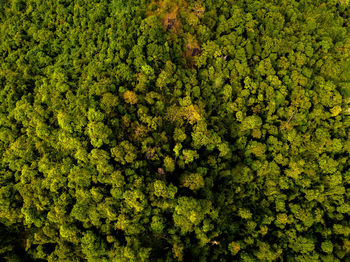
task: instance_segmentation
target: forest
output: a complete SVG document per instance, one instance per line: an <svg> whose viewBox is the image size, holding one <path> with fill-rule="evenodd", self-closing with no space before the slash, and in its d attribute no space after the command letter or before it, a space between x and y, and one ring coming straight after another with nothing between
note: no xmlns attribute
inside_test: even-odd
<svg viewBox="0 0 350 262"><path fill-rule="evenodd" d="M242 261L331 262L350 261L350 0L34 0L0 0L0 261L75 262L219 262Z"/></svg>

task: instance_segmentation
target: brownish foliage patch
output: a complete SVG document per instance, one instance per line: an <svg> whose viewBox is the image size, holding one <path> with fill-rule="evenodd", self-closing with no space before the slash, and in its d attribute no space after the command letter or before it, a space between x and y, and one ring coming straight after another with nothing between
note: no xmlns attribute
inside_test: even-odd
<svg viewBox="0 0 350 262"><path fill-rule="evenodd" d="M181 23L179 18L178 17L178 13L179 7L177 6L175 6L175 8L169 12L165 14L163 20L163 24L167 31L169 31L171 30L175 32L179 32L181 27Z"/></svg>
<svg viewBox="0 0 350 262"><path fill-rule="evenodd" d="M184 47L182 55L186 60L189 67L193 67L195 64L194 58L200 54L201 50L200 46L196 39L196 36L190 34L183 31L182 24L181 20L182 18L191 20L190 16L199 18L203 17L205 9L201 1L191 4L184 0L159 0L157 1L152 1L150 5L151 6L150 11L146 14L149 16L154 15L160 18L165 29L169 32L174 33L172 38L178 36L182 37L185 41ZM193 21L194 25L197 23Z"/></svg>
<svg viewBox="0 0 350 262"><path fill-rule="evenodd" d="M168 31L180 32L181 24L181 22L179 18L179 10L181 6L181 9L183 5L183 1L177 1L162 0L158 1L154 1L150 4L152 7L152 11L147 12L148 16L152 15L156 15L162 19L164 28Z"/></svg>
<svg viewBox="0 0 350 262"><path fill-rule="evenodd" d="M187 61L187 62L190 67L193 67L195 64L194 58L200 54L201 50L199 45L194 35L188 34L187 33L185 47L184 49L183 56Z"/></svg>

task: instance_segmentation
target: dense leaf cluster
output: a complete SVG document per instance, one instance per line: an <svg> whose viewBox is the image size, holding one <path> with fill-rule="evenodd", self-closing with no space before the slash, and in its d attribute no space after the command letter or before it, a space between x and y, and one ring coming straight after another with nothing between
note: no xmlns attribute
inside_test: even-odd
<svg viewBox="0 0 350 262"><path fill-rule="evenodd" d="M0 3L0 255L10 261L24 261L25 257L41 261L349 261L350 255L350 10L348 0L163 0L159 1L137 0L7 0Z"/></svg>

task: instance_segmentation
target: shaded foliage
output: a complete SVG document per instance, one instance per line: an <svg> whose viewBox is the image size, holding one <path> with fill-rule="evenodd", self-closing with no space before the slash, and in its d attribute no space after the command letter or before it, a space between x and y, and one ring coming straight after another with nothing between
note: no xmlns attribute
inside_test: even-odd
<svg viewBox="0 0 350 262"><path fill-rule="evenodd" d="M86 1L0 0L0 256L9 261L301 261L346 261L350 259L350 26L348 1L294 0L267 1L247 0L174 0L151 1L102 0Z"/></svg>

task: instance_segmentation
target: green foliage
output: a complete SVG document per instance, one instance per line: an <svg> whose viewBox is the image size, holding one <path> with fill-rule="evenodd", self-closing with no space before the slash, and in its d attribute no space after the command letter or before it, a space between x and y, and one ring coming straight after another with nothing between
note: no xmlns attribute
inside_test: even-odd
<svg viewBox="0 0 350 262"><path fill-rule="evenodd" d="M200 173L195 173L193 174L185 174L180 178L181 184L185 187L187 187L192 190L197 190L205 186L204 180Z"/></svg>
<svg viewBox="0 0 350 262"><path fill-rule="evenodd" d="M330 1L200 0L110 0L82 1L0 0L0 260L13 261L296 261L349 261L350 257L350 120L350 6L348 0Z"/></svg>

